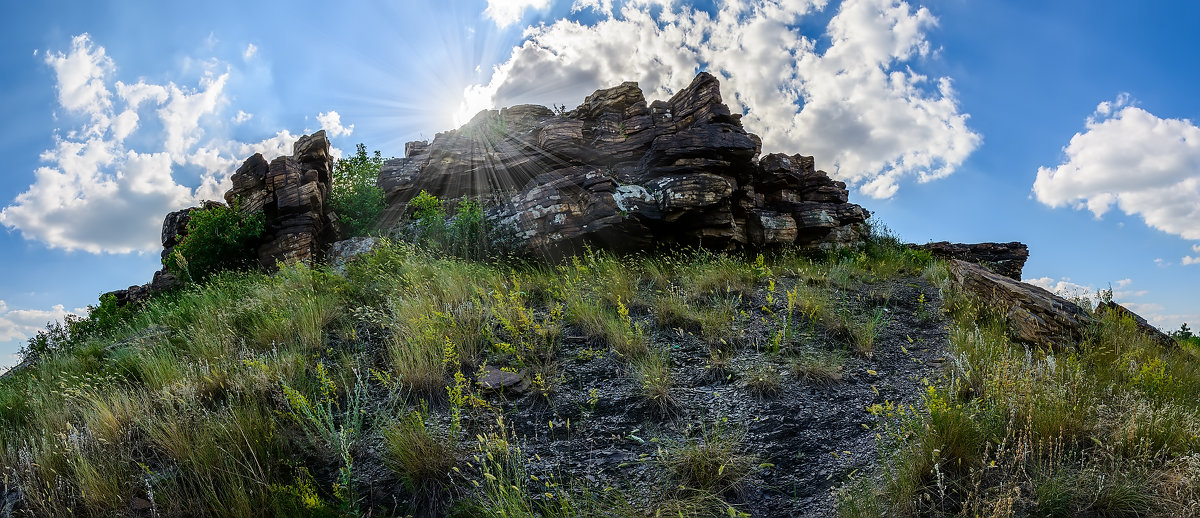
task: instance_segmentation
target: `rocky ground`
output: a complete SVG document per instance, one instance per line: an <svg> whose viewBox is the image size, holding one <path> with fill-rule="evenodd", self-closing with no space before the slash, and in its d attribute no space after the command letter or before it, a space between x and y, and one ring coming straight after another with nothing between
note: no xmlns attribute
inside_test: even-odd
<svg viewBox="0 0 1200 518"><path fill-rule="evenodd" d="M470 414L467 436L496 432L496 417L503 417L509 439L521 449L527 467L529 491L538 495L546 479L601 495L615 491L632 509L645 510L661 506L665 498L687 498L688 492L662 463L679 444L698 443L715 432L736 439L738 453L751 469L743 481L720 496L740 511L756 517L833 515L837 500L832 492L852 476L866 476L879 458L876 437L877 418L868 411L871 404L917 404L922 389L945 359L948 338L937 292L924 278L908 276L869 284L855 284L837 292L841 310L857 315L883 314L871 354L857 353L848 333L825 328L821 322L797 321L798 337L776 354L767 350L777 326L762 309L767 303L761 290L741 304L742 315L730 325L738 331L723 359L714 360L712 347L695 329L654 327L651 336L653 346L670 352L673 403L666 408L647 398L627 361L598 340L586 338L580 330L567 327L560 355L562 379L547 396L525 385L480 392L492 410ZM831 379L806 379L793 369L795 358L821 352L845 359ZM379 473L375 503L389 514L405 510L411 502L396 500L395 485L385 469L362 471ZM778 387L757 391L754 379L771 377L776 372ZM654 318L647 308L634 308L632 317L652 327Z"/></svg>

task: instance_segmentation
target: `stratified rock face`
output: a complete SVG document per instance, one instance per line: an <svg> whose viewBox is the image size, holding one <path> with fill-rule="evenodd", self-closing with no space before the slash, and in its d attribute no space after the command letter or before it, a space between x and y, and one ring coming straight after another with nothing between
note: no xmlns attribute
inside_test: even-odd
<svg viewBox="0 0 1200 518"><path fill-rule="evenodd" d="M1044 289L1000 275L974 263L953 259L949 263L959 290L974 294L985 304L1007 312L1010 334L1013 339L1030 344L1060 348L1072 346L1082 340L1086 327L1092 322L1092 317L1077 305Z"/></svg>
<svg viewBox="0 0 1200 518"><path fill-rule="evenodd" d="M1144 334L1156 343L1165 348L1173 348L1178 346L1176 340L1167 335L1140 316L1117 303L1110 301L1103 301L1098 304L1094 312L1097 318L1109 312L1113 312L1120 318L1129 317L1133 322L1138 331Z"/></svg>
<svg viewBox="0 0 1200 518"><path fill-rule="evenodd" d="M1029 255L1028 246L1020 242L963 244L942 241L919 245L909 245L913 248L927 250L935 257L946 259L957 259L978 264L998 274L1020 281L1023 267Z"/></svg>
<svg viewBox="0 0 1200 518"><path fill-rule="evenodd" d="M755 248L793 244L818 248L857 243L862 240L868 211L847 201L846 185L815 169L812 157L772 154L757 160L761 140L743 129L739 118L722 103L717 78L701 72L689 86L668 100L648 104L635 82L592 93L578 108L561 115L541 106L525 105L480 113L460 129L438 134L431 143L417 142L406 145L407 157L385 163L378 182L388 197L384 225L395 224L404 213L406 203L423 190L445 199L474 195L499 202L487 216L511 228L529 252L553 256L572 253L587 245L619 250L636 250L663 243L699 244L711 248Z"/></svg>
<svg viewBox="0 0 1200 518"><path fill-rule="evenodd" d="M269 163L259 153L248 158L231 177L232 187L224 196L228 204L238 204L239 210L250 213L262 211L265 219L265 231L262 243L258 249L259 262L265 269L272 269L277 262L291 263L299 261L309 263L321 259L324 247L337 240L340 233L336 216L329 211L327 204L332 185L333 160L329 152L330 144L323 130L308 136L301 137L293 146L293 155L277 157Z"/></svg>

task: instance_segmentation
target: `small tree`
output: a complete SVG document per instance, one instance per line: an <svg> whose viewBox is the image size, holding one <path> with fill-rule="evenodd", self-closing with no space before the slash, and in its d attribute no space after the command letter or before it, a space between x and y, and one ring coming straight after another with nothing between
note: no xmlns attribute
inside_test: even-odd
<svg viewBox="0 0 1200 518"><path fill-rule="evenodd" d="M330 205L333 210L344 223L349 236L363 235L373 229L381 212L385 208L384 193L376 184L377 179L384 160L378 150L369 156L365 144L359 143L356 147L356 153L348 158L339 159L335 165L333 177L333 186L330 198Z"/></svg>
<svg viewBox="0 0 1200 518"><path fill-rule="evenodd" d="M219 205L191 212L186 235L164 262L164 266L180 278L194 282L202 282L215 273L222 270L244 268L254 265L257 258L256 249L265 228L263 213L243 214L235 201L234 206Z"/></svg>

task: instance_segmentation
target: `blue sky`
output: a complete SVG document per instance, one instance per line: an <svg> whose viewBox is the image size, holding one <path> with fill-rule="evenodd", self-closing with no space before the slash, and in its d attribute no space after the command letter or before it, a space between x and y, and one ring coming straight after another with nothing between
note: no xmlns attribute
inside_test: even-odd
<svg viewBox="0 0 1200 518"><path fill-rule="evenodd" d="M165 212L220 196L234 168L250 153L285 153L296 136L325 127L340 150L361 142L390 156L402 155L404 142L431 137L484 108L528 102L574 106L591 90L637 80L650 98L665 98L703 69L720 76L727 104L744 113L744 126L763 137L767 150L815 155L819 166L852 185L852 196L907 241L1024 241L1031 247L1025 279L1048 288L1086 295L1111 285L1120 301L1170 331L1186 321L1200 326L1200 303L1192 296L1200 276L1200 127L1199 69L1195 67L1200 3L1103 1L1017 2L826 0L485 0L456 2L407 0L386 2L209 2L202 8L167 2L29 2L13 8L1 22L7 43L0 48L0 105L5 115L0 145L9 165L0 183L0 365L13 364L12 353L45 322L96 302L99 293L148 281L158 266L158 227Z"/></svg>

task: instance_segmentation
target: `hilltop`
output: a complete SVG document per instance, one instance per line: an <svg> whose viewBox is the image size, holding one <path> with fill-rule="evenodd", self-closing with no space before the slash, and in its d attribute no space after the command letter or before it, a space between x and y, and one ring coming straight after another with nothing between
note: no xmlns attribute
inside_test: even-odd
<svg viewBox="0 0 1200 518"><path fill-rule="evenodd" d="M525 106L482 112L463 127L407 146L405 158L386 160L365 151L335 162L324 132L300 138L291 157L250 157L235 173L226 200L168 214L163 226L163 268L150 283L106 294L87 317L52 327L31 341L25 364L0 379L0 463L5 475L3 515L278 516L1176 516L1200 514L1200 349L1190 337L1167 337L1101 293L1096 300L1067 300L1019 281L1028 250L1019 244L906 246L849 200L846 185L813 168L812 157L761 153L759 142L722 103L716 78L703 74L669 100L647 103L634 82L598 91L573 110Z"/></svg>

